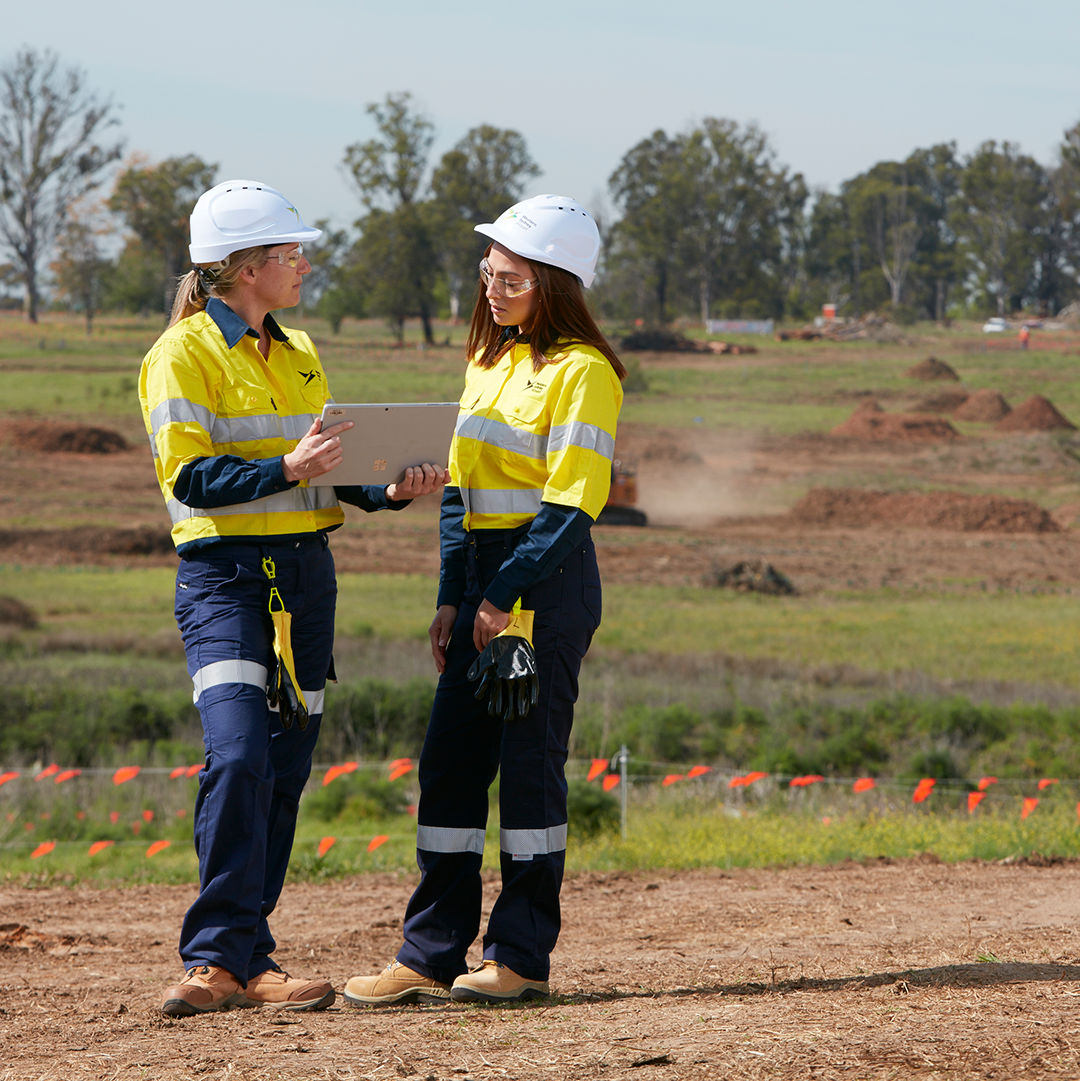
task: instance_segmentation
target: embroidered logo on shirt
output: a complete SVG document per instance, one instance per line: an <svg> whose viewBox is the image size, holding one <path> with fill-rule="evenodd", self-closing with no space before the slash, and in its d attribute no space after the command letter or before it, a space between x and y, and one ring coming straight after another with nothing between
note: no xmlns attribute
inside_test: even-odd
<svg viewBox="0 0 1080 1081"><path fill-rule="evenodd" d="M307 372L299 371L298 374L305 377L304 387L306 386L313 380L317 378L317 374L315 371Z"/></svg>
<svg viewBox="0 0 1080 1081"><path fill-rule="evenodd" d="M528 379L525 385L525 390L533 392L541 392L547 389L548 384L535 379Z"/></svg>

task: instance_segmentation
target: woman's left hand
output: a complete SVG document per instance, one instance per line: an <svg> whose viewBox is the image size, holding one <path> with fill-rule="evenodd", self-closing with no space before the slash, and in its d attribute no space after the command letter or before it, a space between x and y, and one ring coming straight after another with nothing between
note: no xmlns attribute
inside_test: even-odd
<svg viewBox="0 0 1080 1081"><path fill-rule="evenodd" d="M418 466L407 468L403 481L389 484L386 489L386 496L392 500L407 500L434 493L448 481L448 472L439 466L424 463Z"/></svg>
<svg viewBox="0 0 1080 1081"><path fill-rule="evenodd" d="M473 639L476 650L481 652L492 639L506 629L510 621L510 613L499 610L486 599L481 603L475 618Z"/></svg>

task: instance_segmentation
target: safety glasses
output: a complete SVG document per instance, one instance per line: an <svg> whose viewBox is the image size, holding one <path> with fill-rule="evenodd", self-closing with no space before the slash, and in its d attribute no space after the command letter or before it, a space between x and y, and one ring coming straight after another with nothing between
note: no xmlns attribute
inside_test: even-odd
<svg viewBox="0 0 1080 1081"><path fill-rule="evenodd" d="M490 287L494 281L496 292L500 295L507 298L513 298L523 294L536 286L537 281L528 279L508 279L504 277L496 277L490 268L489 261L485 258L480 261L479 268L480 277L486 287Z"/></svg>

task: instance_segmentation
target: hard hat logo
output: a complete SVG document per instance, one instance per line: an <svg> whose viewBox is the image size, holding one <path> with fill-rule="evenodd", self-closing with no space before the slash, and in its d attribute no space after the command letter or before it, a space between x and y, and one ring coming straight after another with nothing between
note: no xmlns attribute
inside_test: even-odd
<svg viewBox="0 0 1080 1081"><path fill-rule="evenodd" d="M474 229L524 258L561 268L577 276L587 289L593 283L600 247L599 231L593 219L575 200L559 195L540 195L517 203L502 214L495 223L476 225Z"/></svg>
<svg viewBox="0 0 1080 1081"><path fill-rule="evenodd" d="M323 231L305 226L298 211L279 191L261 183L234 179L215 186L199 198L190 218L191 240L189 251L193 264L218 262L234 252L251 247L315 241Z"/></svg>

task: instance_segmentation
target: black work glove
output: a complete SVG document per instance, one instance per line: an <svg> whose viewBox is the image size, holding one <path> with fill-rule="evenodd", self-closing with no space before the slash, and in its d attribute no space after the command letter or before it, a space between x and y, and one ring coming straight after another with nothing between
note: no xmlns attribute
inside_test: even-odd
<svg viewBox="0 0 1080 1081"><path fill-rule="evenodd" d="M273 667L270 672L267 690L267 697L269 705L278 709L282 727L288 730L296 720L301 730L305 730L309 720L309 714L305 704L300 698L288 667L279 656L275 655Z"/></svg>
<svg viewBox="0 0 1080 1081"><path fill-rule="evenodd" d="M474 697L479 700L488 695L488 713L492 716L500 716L506 722L525 717L531 708L537 704L539 695L539 683L535 653L531 644L532 611L515 612L507 629L491 640L468 670L467 678L481 681Z"/></svg>

